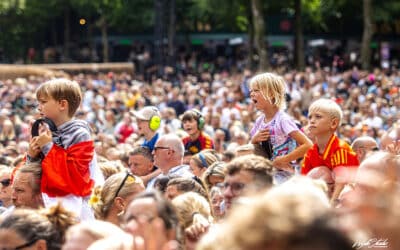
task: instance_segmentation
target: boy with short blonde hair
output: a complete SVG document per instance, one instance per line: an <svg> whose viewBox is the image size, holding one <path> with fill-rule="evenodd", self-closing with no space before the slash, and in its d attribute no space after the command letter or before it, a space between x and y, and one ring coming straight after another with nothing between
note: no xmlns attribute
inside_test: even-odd
<svg viewBox="0 0 400 250"><path fill-rule="evenodd" d="M340 106L335 102L329 99L318 99L311 104L309 108L309 113L308 117L309 121L309 132L315 139L315 143L313 147L307 151L303 163L301 170L302 174L307 174L312 168L320 166L326 166L332 170L336 167L343 166L358 166L359 162L355 153L347 143L336 136L335 132L340 124L343 115Z"/></svg>
<svg viewBox="0 0 400 250"><path fill-rule="evenodd" d="M86 121L76 119L72 119L81 104L82 99L82 95L80 87L78 83L67 79L54 79L46 82L40 85L36 91L36 95L39 105L38 109L42 118L46 118L52 121L58 130L53 132L43 123L39 125L39 129L38 136L35 136L31 139L28 152L27 161L41 161L42 168L41 191L43 195L43 200L46 207L51 206L61 200L63 206L68 209L74 211L82 220L94 218L93 212L87 204L87 201L95 184L100 186L104 181L101 171L97 165L93 142L90 128ZM44 156L43 158L39 157L41 152Z"/></svg>
<svg viewBox="0 0 400 250"><path fill-rule="evenodd" d="M315 144L308 150L304 158L301 170L302 175L306 175L312 168L324 166L327 167L332 171L339 167L345 167L346 170L350 167L358 167L359 161L356 154L346 142L338 138L335 134L335 132L340 124L343 115L340 106L335 102L329 99L318 99L311 104L309 108L308 121L309 119L309 133L313 136ZM343 187L343 183L339 183L337 177L336 180L335 189L331 199L335 199Z"/></svg>

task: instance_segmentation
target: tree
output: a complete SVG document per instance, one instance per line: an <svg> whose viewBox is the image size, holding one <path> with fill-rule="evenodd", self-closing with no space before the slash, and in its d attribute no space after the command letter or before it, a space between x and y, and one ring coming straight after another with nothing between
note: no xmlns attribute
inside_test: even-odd
<svg viewBox="0 0 400 250"><path fill-rule="evenodd" d="M370 45L373 34L372 17L372 4L371 0L363 0L363 24L364 24L362 41L361 50L361 58L362 68L364 69L368 69L370 68L371 60L371 50Z"/></svg>
<svg viewBox="0 0 400 250"><path fill-rule="evenodd" d="M251 6L253 18L254 35L254 39L259 58L259 65L258 70L260 71L264 71L268 69L269 68L268 55L265 43L264 36L265 25L262 7L260 0L252 0L251 2Z"/></svg>
<svg viewBox="0 0 400 250"><path fill-rule="evenodd" d="M302 12L302 5L301 0L295 0L295 60L296 68L299 70L303 70L305 65L304 52L304 44L303 33L302 20L301 22L302 16L301 18Z"/></svg>

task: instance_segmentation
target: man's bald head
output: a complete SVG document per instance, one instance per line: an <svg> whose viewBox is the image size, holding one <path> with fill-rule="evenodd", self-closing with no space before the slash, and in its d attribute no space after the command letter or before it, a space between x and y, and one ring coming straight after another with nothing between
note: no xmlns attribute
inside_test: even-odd
<svg viewBox="0 0 400 250"><path fill-rule="evenodd" d="M362 136L357 138L356 138L351 145L352 149L355 151L360 162L362 162L371 151L375 151L379 150L378 144L375 139L369 136Z"/></svg>

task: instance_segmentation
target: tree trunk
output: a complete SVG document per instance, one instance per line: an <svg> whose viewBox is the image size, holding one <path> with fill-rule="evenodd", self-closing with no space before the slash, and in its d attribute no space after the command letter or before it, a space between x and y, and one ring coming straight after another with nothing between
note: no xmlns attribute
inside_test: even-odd
<svg viewBox="0 0 400 250"><path fill-rule="evenodd" d="M301 4L301 0L295 0L295 56L296 68L301 71L304 70L305 65L304 52L304 44L302 22L301 17L302 13Z"/></svg>
<svg viewBox="0 0 400 250"><path fill-rule="evenodd" d="M97 59L95 55L96 55L95 51L96 49L95 40L94 42L93 35L93 29L94 25L93 24L92 19L89 19L89 21L87 24L87 36L88 44L90 52L90 60L91 62L95 62Z"/></svg>
<svg viewBox="0 0 400 250"><path fill-rule="evenodd" d="M155 25L154 30L155 56L154 54L155 63L160 70L160 65L162 65L163 59L163 48L164 28L164 1L162 0L155 0L154 5L155 3L154 9L155 7Z"/></svg>
<svg viewBox="0 0 400 250"><path fill-rule="evenodd" d="M169 2L170 6L169 11L169 18L168 37L168 64L171 66L175 66L175 39L176 31L175 4L175 0L170 0Z"/></svg>
<svg viewBox="0 0 400 250"><path fill-rule="evenodd" d="M108 38L107 23L105 17L101 17L100 25L102 37L103 56L103 62L109 62L109 53Z"/></svg>
<svg viewBox="0 0 400 250"><path fill-rule="evenodd" d="M70 11L68 7L65 8L64 17L64 46L63 53L65 63L70 61Z"/></svg>
<svg viewBox="0 0 400 250"><path fill-rule="evenodd" d="M363 24L364 24L362 41L361 50L361 60L362 68L366 70L370 68L371 64L371 50L370 45L373 34L372 19L372 1L370 0L363 0Z"/></svg>
<svg viewBox="0 0 400 250"><path fill-rule="evenodd" d="M253 21L252 12L251 8L248 8L248 18L249 22L248 27L248 65L249 69L254 70L254 30Z"/></svg>
<svg viewBox="0 0 400 250"><path fill-rule="evenodd" d="M262 6L260 0L252 0L251 2L251 6L253 17L254 36L257 53L259 57L259 62L258 69L261 73L261 71L265 71L269 68L268 57L267 51L264 38L264 34L265 26L264 17L262 11Z"/></svg>

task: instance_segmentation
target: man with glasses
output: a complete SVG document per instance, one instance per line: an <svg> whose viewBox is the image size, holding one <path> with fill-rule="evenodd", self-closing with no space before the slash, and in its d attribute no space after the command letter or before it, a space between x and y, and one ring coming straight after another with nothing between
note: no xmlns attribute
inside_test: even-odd
<svg viewBox="0 0 400 250"><path fill-rule="evenodd" d="M184 147L183 142L177 135L171 134L167 134L160 137L156 143L153 151L154 165L160 169L162 173L155 178L147 184L148 189L154 187L154 184L157 179L166 176L178 176L183 177L192 178L193 176L188 165L183 165Z"/></svg>
<svg viewBox="0 0 400 250"><path fill-rule="evenodd" d="M248 192L256 192L271 187L273 183L273 169L272 162L269 160L260 156L252 155L246 155L234 159L226 165L226 173L223 185L223 192L225 209L229 211L234 201Z"/></svg>

